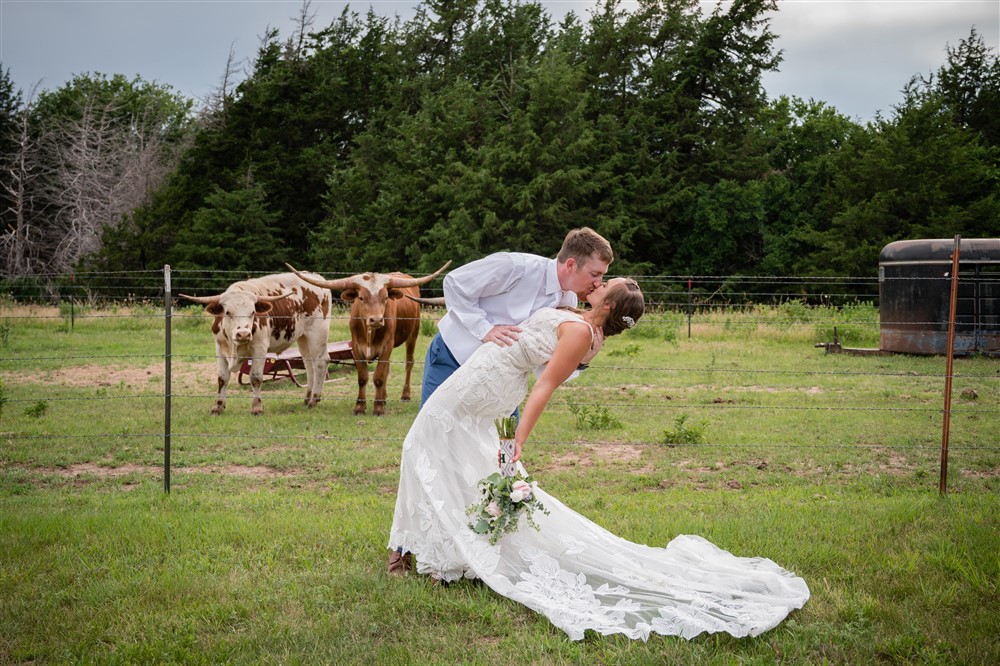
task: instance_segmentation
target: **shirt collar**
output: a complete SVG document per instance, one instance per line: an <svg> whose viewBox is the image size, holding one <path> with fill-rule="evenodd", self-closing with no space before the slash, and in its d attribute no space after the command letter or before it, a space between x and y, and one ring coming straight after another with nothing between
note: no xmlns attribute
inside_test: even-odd
<svg viewBox="0 0 1000 666"><path fill-rule="evenodd" d="M550 259L548 267L546 269L545 292L547 294L552 294L564 292L559 282L557 270L557 261L554 259Z"/></svg>

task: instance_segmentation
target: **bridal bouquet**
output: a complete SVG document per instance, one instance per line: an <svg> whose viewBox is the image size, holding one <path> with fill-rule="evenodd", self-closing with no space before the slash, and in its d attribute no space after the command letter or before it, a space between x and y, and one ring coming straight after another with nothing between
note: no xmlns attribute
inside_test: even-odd
<svg viewBox="0 0 1000 666"><path fill-rule="evenodd" d="M478 486L481 493L481 500L469 506L466 512L472 516L469 526L477 534L488 534L490 545L495 545L501 537L518 529L520 516L524 514L529 525L538 531L539 527L534 521L532 515L535 510L548 514L548 510L544 506L533 494L531 485L532 479L519 473L512 477L502 477L498 472L490 475L479 481Z"/></svg>
<svg viewBox="0 0 1000 666"><path fill-rule="evenodd" d="M509 459L513 452L513 436L516 422L513 416L495 421L501 441L499 457L502 473L498 472L492 474L477 482L481 497L480 501L469 506L466 511L472 517L469 526L475 533L488 535L490 544L494 546L501 537L518 529L520 517L523 513L529 525L538 531L539 527L534 521L532 515L535 510L550 513L533 494L531 477L521 473Z"/></svg>

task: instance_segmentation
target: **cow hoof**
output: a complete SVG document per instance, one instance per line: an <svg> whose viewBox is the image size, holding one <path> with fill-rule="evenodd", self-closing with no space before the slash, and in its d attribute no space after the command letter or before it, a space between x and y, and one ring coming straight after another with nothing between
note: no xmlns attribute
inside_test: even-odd
<svg viewBox="0 0 1000 666"><path fill-rule="evenodd" d="M401 402L410 402L411 400L410 396L402 396L400 399Z"/></svg>
<svg viewBox="0 0 1000 666"><path fill-rule="evenodd" d="M210 409L210 414L215 415L217 416L222 414L224 410L224 408L217 407Z"/></svg>

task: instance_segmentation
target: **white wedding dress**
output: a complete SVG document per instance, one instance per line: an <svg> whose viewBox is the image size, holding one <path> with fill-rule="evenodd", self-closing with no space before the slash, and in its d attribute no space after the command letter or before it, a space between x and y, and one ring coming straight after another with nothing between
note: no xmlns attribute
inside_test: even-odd
<svg viewBox="0 0 1000 666"><path fill-rule="evenodd" d="M698 536L678 535L663 549L636 544L617 537L536 487L535 495L551 513L533 513L541 531L532 530L523 519L519 530L502 538L495 546L469 528L466 507L479 500L477 481L497 470L498 437L493 420L512 413L525 396L532 370L550 359L555 347L557 325L579 317L568 310L542 309L521 324L519 340L509 348L486 343L433 394L420 411L404 441L396 506L388 545L414 554L417 572L453 581L463 577L480 579L498 593L539 612L575 640L582 639L587 628L602 634L619 633L644 640L653 633L691 638L703 632L727 632L735 636L756 635L776 626L793 610L801 607L810 597L805 581L766 558L736 557Z"/></svg>

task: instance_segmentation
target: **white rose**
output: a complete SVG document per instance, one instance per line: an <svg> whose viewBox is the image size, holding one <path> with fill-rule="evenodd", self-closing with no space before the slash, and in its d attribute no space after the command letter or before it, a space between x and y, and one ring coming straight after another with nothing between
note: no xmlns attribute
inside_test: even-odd
<svg viewBox="0 0 1000 666"><path fill-rule="evenodd" d="M529 484L522 480L513 482L510 497L512 502L520 502L531 497L532 492Z"/></svg>
<svg viewBox="0 0 1000 666"><path fill-rule="evenodd" d="M491 501L486 508L486 512L491 516L495 518L501 516L501 510L499 506L496 501Z"/></svg>

